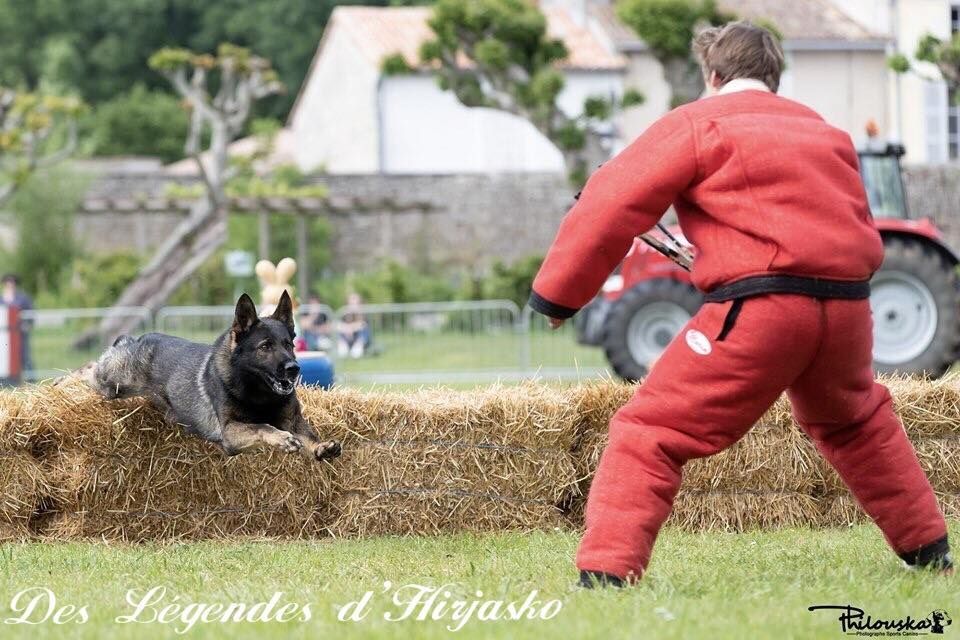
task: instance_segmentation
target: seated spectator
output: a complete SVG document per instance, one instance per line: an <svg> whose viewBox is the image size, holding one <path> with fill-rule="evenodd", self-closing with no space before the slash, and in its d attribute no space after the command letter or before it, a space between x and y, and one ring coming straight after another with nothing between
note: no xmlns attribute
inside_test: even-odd
<svg viewBox="0 0 960 640"><path fill-rule="evenodd" d="M315 294L310 294L300 317L300 326L308 350L315 351L329 351L333 346L333 341L331 337L333 330L331 319L327 312L322 307L322 300Z"/></svg>
<svg viewBox="0 0 960 640"><path fill-rule="evenodd" d="M353 358L360 358L367 352L371 344L371 334L369 326L361 311L362 299L358 293L350 293L348 297L345 311L338 326L338 354L342 357L349 356Z"/></svg>

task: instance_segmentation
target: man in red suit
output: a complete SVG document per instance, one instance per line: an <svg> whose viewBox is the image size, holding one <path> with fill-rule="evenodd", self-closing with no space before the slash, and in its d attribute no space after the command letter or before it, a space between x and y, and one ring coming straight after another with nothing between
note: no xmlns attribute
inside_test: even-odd
<svg viewBox="0 0 960 640"><path fill-rule="evenodd" d="M785 59L778 42L767 30L740 21L699 34L694 45L712 95L668 113L591 177L576 205L567 215L535 281L529 305L558 325L590 301L639 235L651 229L672 203L685 236L698 249L691 276L707 302L664 352L629 404L616 413L588 498L585 533L576 558L583 586L618 585L639 579L648 564L656 536L668 516L681 482L681 469L689 459L717 454L740 439L785 390L792 402L795 418L879 527L895 552L909 565L952 570L944 518L892 405L889 390L874 381L871 359L872 337L868 281L884 259L882 242L872 220L850 137L804 106L776 95Z"/></svg>

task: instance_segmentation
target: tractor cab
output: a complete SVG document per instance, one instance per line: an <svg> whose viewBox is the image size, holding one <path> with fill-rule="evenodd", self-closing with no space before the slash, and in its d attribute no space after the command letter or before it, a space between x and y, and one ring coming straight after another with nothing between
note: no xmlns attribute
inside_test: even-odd
<svg viewBox="0 0 960 640"><path fill-rule="evenodd" d="M904 145L888 143L880 149L873 145L858 152L861 175L872 213L877 218L908 219L909 215L906 200L901 165L901 159L905 153Z"/></svg>

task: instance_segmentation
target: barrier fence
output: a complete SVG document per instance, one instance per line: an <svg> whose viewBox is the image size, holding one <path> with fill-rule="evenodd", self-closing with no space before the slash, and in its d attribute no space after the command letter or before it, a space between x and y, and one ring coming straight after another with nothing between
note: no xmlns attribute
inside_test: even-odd
<svg viewBox="0 0 960 640"><path fill-rule="evenodd" d="M498 380L511 381L536 377L547 379L579 379L608 374L602 350L577 344L572 323L552 331L543 317L508 300L487 300L396 304L369 304L335 310L325 305L302 305L297 309L298 333L312 350L322 350L334 360L338 382L346 384L480 383ZM39 380L58 376L96 358L105 346L99 339L82 341L108 314L137 319L136 333L155 331L209 344L229 326L234 312L234 306L188 306L163 308L153 315L147 308L34 310L21 313L28 337L30 357L24 379Z"/></svg>

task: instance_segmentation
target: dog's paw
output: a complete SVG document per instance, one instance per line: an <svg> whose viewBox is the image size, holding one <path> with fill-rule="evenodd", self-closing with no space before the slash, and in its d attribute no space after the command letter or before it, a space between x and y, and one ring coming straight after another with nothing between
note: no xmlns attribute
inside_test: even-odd
<svg viewBox="0 0 960 640"><path fill-rule="evenodd" d="M295 453L301 450L303 443L294 434L286 432L281 432L279 435L279 441L277 446L286 453Z"/></svg>
<svg viewBox="0 0 960 640"><path fill-rule="evenodd" d="M335 441L320 442L315 448L314 453L315 457L318 461L323 460L336 458L340 456L342 451L341 443Z"/></svg>

